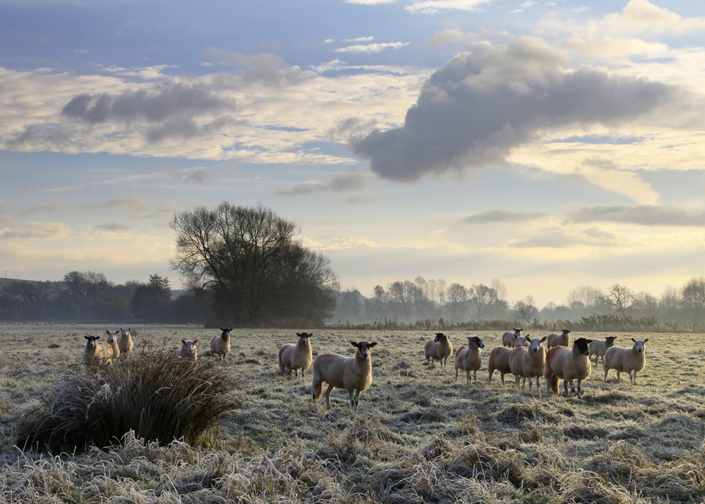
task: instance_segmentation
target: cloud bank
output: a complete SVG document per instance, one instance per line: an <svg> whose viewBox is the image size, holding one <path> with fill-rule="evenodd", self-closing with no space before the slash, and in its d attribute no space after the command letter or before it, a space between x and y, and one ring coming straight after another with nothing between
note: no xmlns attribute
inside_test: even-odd
<svg viewBox="0 0 705 504"><path fill-rule="evenodd" d="M563 70L566 56L535 37L518 37L505 46L494 46L484 42L472 43L469 51L452 58L444 68L435 72L424 84L416 104L408 109L403 126L385 131L375 130L366 137L350 142L354 154L369 161L372 171L384 179L413 183L428 174L482 167L493 163L502 162L512 149L540 138L544 132L561 128L597 125L617 126L632 122L664 105L673 103L679 94L675 87L641 78L618 76L601 69L585 66L573 71Z"/></svg>

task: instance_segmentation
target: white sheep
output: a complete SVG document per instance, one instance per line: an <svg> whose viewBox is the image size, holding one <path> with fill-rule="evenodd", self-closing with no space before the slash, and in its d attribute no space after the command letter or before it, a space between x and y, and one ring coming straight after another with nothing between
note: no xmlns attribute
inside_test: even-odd
<svg viewBox="0 0 705 504"><path fill-rule="evenodd" d="M606 350L603 361L604 375L603 383L606 382L607 374L610 369L615 369L617 373L617 381L621 384L620 373L625 372L629 373L630 383L636 383L636 374L644 369L645 365L645 348L644 346L648 339L638 341L631 337L634 344L631 348L612 347ZM634 372L633 381L632 380L632 371Z"/></svg>
<svg viewBox="0 0 705 504"><path fill-rule="evenodd" d="M173 355L177 356L181 359L185 361L189 361L196 362L196 364L198 360L197 351L196 343L197 345L198 340L182 340L182 346L171 349L170 352Z"/></svg>
<svg viewBox="0 0 705 504"><path fill-rule="evenodd" d="M517 346L517 340L521 335L522 328L513 328L513 332L508 331L502 334L502 344L504 347L513 348Z"/></svg>
<svg viewBox="0 0 705 504"><path fill-rule="evenodd" d="M529 381L529 391L531 391L532 379L536 378L536 386L539 393L539 397L541 397L540 382L540 377L543 376L545 370L546 352L542 343L547 340L547 337L531 339L527 337L530 342L528 347L520 346L510 352L509 365L511 372L515 375L516 385L519 389L520 379L523 379L521 387L523 391L527 377Z"/></svg>
<svg viewBox="0 0 705 504"><path fill-rule="evenodd" d="M570 342L570 335L571 331L566 329L562 329L562 334L552 333L547 336L547 341L546 345L549 350L554 347L561 346L568 347Z"/></svg>
<svg viewBox="0 0 705 504"><path fill-rule="evenodd" d="M357 348L355 355L349 358L333 353L325 353L318 356L313 365L312 393L314 406L317 400L321 398L323 381L329 384L326 392L326 405L330 409L330 394L335 387L347 390L349 394L351 410L352 415L357 412L359 404L359 395L371 385L372 377L371 349L378 343L357 342L351 341L349 342Z"/></svg>
<svg viewBox="0 0 705 504"><path fill-rule="evenodd" d="M299 337L297 344L287 344L281 347L279 354L279 368L281 373L287 372L288 379L290 379L292 369L295 373L295 377L298 378L298 371L300 368L304 379L304 371L309 368L312 362L312 351L309 339L313 335L303 332L296 335Z"/></svg>
<svg viewBox="0 0 705 504"><path fill-rule="evenodd" d="M121 353L125 357L127 357L127 353L133 349L133 343L131 337L131 333L130 335L131 328L124 330L120 327L120 335L118 339L117 344L119 348Z"/></svg>
<svg viewBox="0 0 705 504"><path fill-rule="evenodd" d="M547 381L548 392L557 395L559 394L559 379L563 379L564 383L565 395L568 396L568 384L570 384L571 391L571 395L575 395L575 387L573 380L577 380L577 396L581 398L581 383L591 375L591 362L589 358L589 352L588 345L593 341L585 338L578 338L573 344L572 349L561 346L555 347L548 351L546 355L546 360L544 376Z"/></svg>
<svg viewBox="0 0 705 504"><path fill-rule="evenodd" d="M114 360L120 357L120 351L119 346L115 337L118 335L119 331L112 332L112 333L108 330L106 330L107 335L108 333L107 343L111 348L113 361Z"/></svg>
<svg viewBox="0 0 705 504"><path fill-rule="evenodd" d="M594 340L589 346L590 357L595 356L595 365L597 365L599 356L603 358L603 365L605 353L607 349L613 347L616 336L610 336L603 340Z"/></svg>
<svg viewBox="0 0 705 504"><path fill-rule="evenodd" d="M227 354L230 350L230 333L232 330L232 328L221 328L221 335L215 336L211 341L211 353L219 355L220 359L218 360L223 360Z"/></svg>
<svg viewBox="0 0 705 504"><path fill-rule="evenodd" d="M475 385L477 382L477 372L481 366L481 350L485 346L481 339L477 336L468 336L468 346L461 346L457 351L455 357L455 368L456 374L455 378L457 382L459 369L466 371L467 381L468 385L470 381L470 372L473 371Z"/></svg>
<svg viewBox="0 0 705 504"><path fill-rule="evenodd" d="M428 340L425 344L425 356L427 364L429 363L429 359L432 359L435 366L435 360L441 360L441 368L447 367L447 360L453 353L453 347L448 337L442 333L437 333L434 340Z"/></svg>
<svg viewBox="0 0 705 504"><path fill-rule="evenodd" d="M82 358L85 365L93 365L110 364L112 361L112 349L107 345L98 343L97 341L101 336L91 336L87 335L83 336L88 340L84 349Z"/></svg>

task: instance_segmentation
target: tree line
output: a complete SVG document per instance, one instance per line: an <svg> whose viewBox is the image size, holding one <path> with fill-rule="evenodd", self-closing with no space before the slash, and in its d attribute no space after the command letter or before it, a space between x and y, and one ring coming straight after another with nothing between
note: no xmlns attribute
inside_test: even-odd
<svg viewBox="0 0 705 504"><path fill-rule="evenodd" d="M320 327L326 325L371 324L377 327L419 323L423 326L450 324L485 325L491 320L505 326L515 323L527 326L559 321L602 325L635 321L640 325L679 322L700 323L705 317L705 277L693 278L681 287L668 287L660 298L616 284L605 290L589 286L578 287L569 291L566 301L560 304L550 302L539 309L532 294L510 304L506 285L497 277L487 285L480 283L469 286L438 279L399 280L375 286L368 298L354 288L343 291L327 257L303 246L295 237L300 232L295 224L262 205L247 207L224 202L211 209L203 206L175 214L169 224L176 234L175 256L168 266L181 277L186 289L185 295L174 297L168 279L155 274L145 282L134 280L121 284L111 283L102 273L71 271L59 282L10 282L0 288L0 321L13 321L191 323L217 327L267 326L274 327Z"/></svg>

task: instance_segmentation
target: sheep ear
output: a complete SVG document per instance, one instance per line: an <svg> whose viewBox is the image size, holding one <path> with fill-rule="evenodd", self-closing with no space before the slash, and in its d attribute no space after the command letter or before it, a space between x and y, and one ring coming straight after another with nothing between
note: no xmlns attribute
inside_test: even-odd
<svg viewBox="0 0 705 504"><path fill-rule="evenodd" d="M373 342L369 344L368 347L371 348L377 345L377 342Z"/></svg>
<svg viewBox="0 0 705 504"><path fill-rule="evenodd" d="M93 338L97 340L100 339L100 336L96 336L96 337Z"/></svg>
<svg viewBox="0 0 705 504"><path fill-rule="evenodd" d="M300 333L296 333L297 336L300 337L303 335Z"/></svg>
<svg viewBox="0 0 705 504"><path fill-rule="evenodd" d="M104 331L107 332L105 333L109 335L110 333L108 330Z"/></svg>
<svg viewBox="0 0 705 504"><path fill-rule="evenodd" d="M635 343L636 343L636 340L633 338L630 339Z"/></svg>
<svg viewBox="0 0 705 504"><path fill-rule="evenodd" d="M358 343L351 340L350 341L351 345L357 347L358 347Z"/></svg>
<svg viewBox="0 0 705 504"><path fill-rule="evenodd" d="M196 345L198 341L199 340L194 340L192 343L192 345Z"/></svg>
<svg viewBox="0 0 705 504"><path fill-rule="evenodd" d="M542 343L547 340L547 336L544 336L540 341L540 343Z"/></svg>
<svg viewBox="0 0 705 504"><path fill-rule="evenodd" d="M92 339L91 338L90 336L86 335L83 337L88 340Z"/></svg>
<svg viewBox="0 0 705 504"><path fill-rule="evenodd" d="M185 345L186 345L186 341L182 339L182 344Z"/></svg>
<svg viewBox="0 0 705 504"><path fill-rule="evenodd" d="M593 340L589 339L585 341L587 342L585 343L589 344L593 342Z"/></svg>
<svg viewBox="0 0 705 504"><path fill-rule="evenodd" d="M649 339L648 338L644 340L643 343L649 342L648 341Z"/></svg>

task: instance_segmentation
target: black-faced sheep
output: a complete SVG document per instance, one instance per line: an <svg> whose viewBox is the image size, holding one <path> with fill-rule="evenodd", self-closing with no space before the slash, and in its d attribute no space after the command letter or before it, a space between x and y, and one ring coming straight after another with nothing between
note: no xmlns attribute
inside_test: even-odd
<svg viewBox="0 0 705 504"><path fill-rule="evenodd" d="M513 332L508 331L502 334L502 346L510 348L515 348L517 345L517 340L521 335L522 328L513 328Z"/></svg>
<svg viewBox="0 0 705 504"><path fill-rule="evenodd" d="M432 359L433 363L437 360L441 360L441 368L447 367L447 360L453 353L453 347L448 337L442 333L437 333L434 340L428 340L425 344L425 354L426 362L429 363L429 359Z"/></svg>
<svg viewBox="0 0 705 504"><path fill-rule="evenodd" d="M91 336L87 335L83 337L88 340L84 349L82 357L84 364L89 365L97 365L110 364L112 361L112 350L109 345L97 343L101 336Z"/></svg>
<svg viewBox="0 0 705 504"><path fill-rule="evenodd" d="M215 336L211 341L211 350L212 354L219 355L220 359L218 360L223 360L227 354L230 350L230 333L232 330L232 328L221 328L221 335Z"/></svg>
<svg viewBox="0 0 705 504"><path fill-rule="evenodd" d="M561 346L555 347L548 351L546 358L544 377L547 381L547 385L550 393L557 395L559 394L559 379L563 379L564 383L565 395L568 396L568 385L570 383L571 395L575 395L575 385L572 381L577 380L577 396L581 398L581 383L589 377L591 373L591 366L588 345L593 341L585 338L578 338L573 344L572 349Z"/></svg>
<svg viewBox="0 0 705 504"><path fill-rule="evenodd" d="M457 382L459 369L460 370L466 371L468 385L470 381L470 372L473 371L475 385L477 382L477 372L481 366L481 350L485 346L481 339L477 336L468 336L468 346L462 346L457 350L455 358L455 368L456 374L455 378Z"/></svg>
<svg viewBox="0 0 705 504"><path fill-rule="evenodd" d="M378 343L357 342L349 341L357 349L353 357L347 358L341 355L332 353L325 353L318 356L313 365L312 393L314 406L317 400L321 398L323 381L329 384L326 392L326 405L330 409L330 394L335 387L347 390L350 398L351 413L355 414L358 410L360 393L367 389L371 385L372 377L371 349Z"/></svg>

